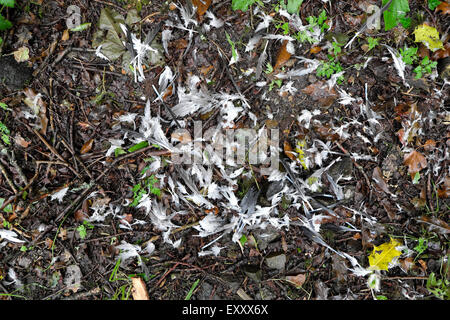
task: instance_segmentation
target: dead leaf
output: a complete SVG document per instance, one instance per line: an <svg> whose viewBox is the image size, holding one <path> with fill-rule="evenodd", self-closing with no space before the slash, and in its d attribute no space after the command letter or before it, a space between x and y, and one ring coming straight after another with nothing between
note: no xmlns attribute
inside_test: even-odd
<svg viewBox="0 0 450 320"><path fill-rule="evenodd" d="M286 280L293 284L298 288L302 286L306 280L306 276L303 274L299 274L295 276L286 276Z"/></svg>
<svg viewBox="0 0 450 320"><path fill-rule="evenodd" d="M81 154L85 154L89 152L92 148L94 140L93 141L93 137L92 139L88 140L82 147L80 151Z"/></svg>
<svg viewBox="0 0 450 320"><path fill-rule="evenodd" d="M274 68L274 70L278 70L279 69L290 59L291 55L292 54L288 52L287 47L287 46L289 42L288 40L284 40L282 46L280 47Z"/></svg>
<svg viewBox="0 0 450 320"><path fill-rule="evenodd" d="M425 157L420 153L414 150L410 153L404 156L404 164L408 166L408 172L411 176L413 179L417 172L419 172L423 169L427 167L427 161Z"/></svg>
<svg viewBox="0 0 450 320"><path fill-rule="evenodd" d="M411 257L407 257L407 258L399 260L400 264L400 268L406 273L407 273L412 269L416 268L414 261L415 260Z"/></svg>
<svg viewBox="0 0 450 320"><path fill-rule="evenodd" d="M442 11L441 12L444 14L449 14L450 12L450 5L446 2L441 2L441 4L440 5L436 7L436 12Z"/></svg>
<svg viewBox="0 0 450 320"><path fill-rule="evenodd" d="M317 81L302 90L303 93L310 95L313 100L317 101L324 107L329 107L336 100L338 96L334 88L330 89L325 81Z"/></svg>
<svg viewBox="0 0 450 320"><path fill-rule="evenodd" d="M296 155L293 150L291 146L288 141L284 141L284 152L291 160L296 161Z"/></svg>
<svg viewBox="0 0 450 320"><path fill-rule="evenodd" d="M65 41L69 40L70 34L69 36L69 31L67 28L66 31L65 29L61 38L61 41Z"/></svg>
<svg viewBox="0 0 450 320"><path fill-rule="evenodd" d="M376 183L379 188L385 192L385 193L390 194L389 188L386 182L385 181L380 168L378 166L376 167L375 167L373 171L372 178Z"/></svg>
<svg viewBox="0 0 450 320"><path fill-rule="evenodd" d="M132 295L134 300L149 300L148 290L147 292L146 286L142 278L138 277L133 277L132 280L133 289L132 290Z"/></svg>
<svg viewBox="0 0 450 320"><path fill-rule="evenodd" d="M450 42L447 42L444 46L444 48L442 49L440 49L434 52L432 56L432 60L437 61L435 60L443 59L449 56L450 56Z"/></svg>
<svg viewBox="0 0 450 320"><path fill-rule="evenodd" d="M40 94L37 94L34 90L30 88L26 88L23 92L25 94L25 98L23 99L24 103L32 109L35 115L39 115L41 130L40 129L41 134L45 135L47 130L48 120L46 113L46 107L47 105Z"/></svg>
<svg viewBox="0 0 450 320"><path fill-rule="evenodd" d="M434 140L430 139L426 141L423 146L424 148L424 150L428 151L432 151L436 146L436 142Z"/></svg>
<svg viewBox="0 0 450 320"><path fill-rule="evenodd" d="M211 4L212 0L192 0L192 4L197 8L197 14L199 18L200 21L202 17L208 9Z"/></svg>
<svg viewBox="0 0 450 320"><path fill-rule="evenodd" d="M192 138L190 134L187 130L180 130L172 133L171 136L172 140L178 141L179 142L183 144L188 143L192 141Z"/></svg>
<svg viewBox="0 0 450 320"><path fill-rule="evenodd" d="M314 46L310 49L310 52L311 54L315 54L321 51L323 49L319 46Z"/></svg>
<svg viewBox="0 0 450 320"><path fill-rule="evenodd" d="M26 141L22 136L18 135L16 135L15 140L14 140L16 144L24 148L27 148L30 144L31 142Z"/></svg>
<svg viewBox="0 0 450 320"><path fill-rule="evenodd" d="M17 62L19 63L24 62L29 60L29 49L26 47L20 47L19 49L13 52L14 57Z"/></svg>
<svg viewBox="0 0 450 320"><path fill-rule="evenodd" d="M450 176L446 176L444 182L443 187L439 188L437 192L438 192L438 197L442 199L445 198L449 198L450 196Z"/></svg>
<svg viewBox="0 0 450 320"><path fill-rule="evenodd" d="M444 221L438 218L431 216L423 216L417 221L419 222L427 224L429 226L429 230L437 232L441 234L446 234L450 233L450 228L448 224Z"/></svg>

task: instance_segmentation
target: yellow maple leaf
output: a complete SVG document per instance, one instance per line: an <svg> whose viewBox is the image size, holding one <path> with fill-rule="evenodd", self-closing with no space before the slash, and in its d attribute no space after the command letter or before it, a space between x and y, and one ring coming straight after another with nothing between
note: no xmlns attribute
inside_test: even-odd
<svg viewBox="0 0 450 320"><path fill-rule="evenodd" d="M388 270L389 263L393 262L393 259L401 255L401 251L399 251L395 248L403 244L398 241L391 238L390 243L385 243L379 246L374 246L373 252L369 257L369 265L370 263L369 269L374 270Z"/></svg>
<svg viewBox="0 0 450 320"><path fill-rule="evenodd" d="M436 29L436 28L423 24L421 25L416 27L416 28L413 33L415 34L415 42L421 42L425 45L426 45L428 49L432 50L433 52L439 49L443 49L443 44L439 37L439 33Z"/></svg>

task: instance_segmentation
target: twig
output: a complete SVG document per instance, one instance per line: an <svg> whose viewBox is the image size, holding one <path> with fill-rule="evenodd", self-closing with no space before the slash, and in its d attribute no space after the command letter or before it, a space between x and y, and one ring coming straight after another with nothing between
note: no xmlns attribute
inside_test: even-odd
<svg viewBox="0 0 450 320"><path fill-rule="evenodd" d="M11 188L14 192L16 195L18 192L14 184L10 178L4 166L0 163L0 169L3 175Z"/></svg>
<svg viewBox="0 0 450 320"><path fill-rule="evenodd" d="M25 124L29 130L36 134L39 138L54 155L61 161L65 163L66 163L67 167L79 178L81 178L80 174L62 157L54 147L50 145L40 133L36 130L30 127L28 126L30 125Z"/></svg>

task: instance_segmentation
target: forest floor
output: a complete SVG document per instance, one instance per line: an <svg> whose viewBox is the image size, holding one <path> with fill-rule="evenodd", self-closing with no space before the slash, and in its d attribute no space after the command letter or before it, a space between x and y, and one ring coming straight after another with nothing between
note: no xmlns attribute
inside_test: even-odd
<svg viewBox="0 0 450 320"><path fill-rule="evenodd" d="M450 299L450 277L448 227L450 182L449 167L450 130L449 90L449 5L445 2L409 0L409 10L388 29L389 17L381 15L379 28L366 23L372 4L382 8L381 1L291 1L303 4L297 9L280 5L280 1L257 1L244 11L231 6L253 1L193 1L195 8L185 1L96 0L48 1L17 1L14 8L4 7L1 13L13 26L0 33L2 38L0 62L0 299L74 299L229 300L233 299L292 300ZM252 155L266 158L254 148L265 141L277 159L275 167L249 161ZM248 146L242 160L215 157L210 145L236 152ZM210 162L176 163L174 154L183 148L185 155L205 156ZM239 140L242 128L253 132L248 145ZM226 131L234 133L238 141L219 140ZM201 123L203 139L197 139L194 123ZM423 30L429 40L416 38ZM438 30L437 40L428 36Z"/></svg>

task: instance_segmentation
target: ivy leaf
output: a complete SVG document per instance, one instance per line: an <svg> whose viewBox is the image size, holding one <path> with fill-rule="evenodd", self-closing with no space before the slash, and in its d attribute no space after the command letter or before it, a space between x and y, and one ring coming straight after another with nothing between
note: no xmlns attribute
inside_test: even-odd
<svg viewBox="0 0 450 320"><path fill-rule="evenodd" d="M379 246L374 246L373 252L369 257L369 262L370 266L369 269L374 270L388 270L389 263L390 263L397 257L401 255L401 251L397 250L396 247L403 245L396 240L391 238L390 243L385 243Z"/></svg>
<svg viewBox="0 0 450 320"><path fill-rule="evenodd" d="M426 47L434 52L435 51L443 48L443 44L439 37L439 33L436 29L436 28L429 26L425 24L423 24L415 28L414 32L415 36L415 42L422 42Z"/></svg>
<svg viewBox="0 0 450 320"><path fill-rule="evenodd" d="M11 7L9 8L14 8L15 2L15 0L0 0L0 5L2 6Z"/></svg>

